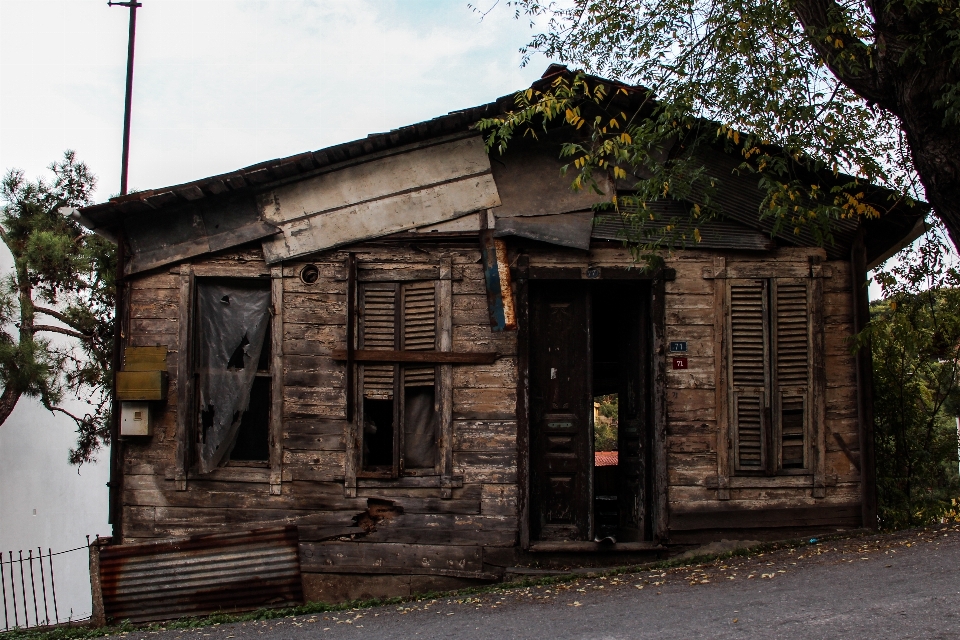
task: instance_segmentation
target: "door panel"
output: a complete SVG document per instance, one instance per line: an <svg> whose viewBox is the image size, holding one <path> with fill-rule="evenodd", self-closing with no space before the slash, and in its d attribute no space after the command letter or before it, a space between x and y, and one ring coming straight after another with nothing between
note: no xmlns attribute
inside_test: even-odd
<svg viewBox="0 0 960 640"><path fill-rule="evenodd" d="M619 488L618 492L620 520L618 539L625 542L651 539L651 531L649 519L649 495L646 489L653 477L649 473L649 456L647 421L649 403L646 395L649 345L649 327L643 312L644 291L639 287L635 287L623 294L619 317L622 323L621 376L619 395Z"/></svg>
<svg viewBox="0 0 960 640"><path fill-rule="evenodd" d="M531 284L530 312L531 506L531 533L535 540L587 540L591 534L592 458L593 454L590 337L590 301L588 289L577 282Z"/></svg>

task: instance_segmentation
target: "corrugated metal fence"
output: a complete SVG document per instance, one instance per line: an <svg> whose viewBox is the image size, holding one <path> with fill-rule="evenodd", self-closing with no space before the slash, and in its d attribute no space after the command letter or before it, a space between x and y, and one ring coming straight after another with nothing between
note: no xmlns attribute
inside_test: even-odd
<svg viewBox="0 0 960 640"><path fill-rule="evenodd" d="M93 581L93 623L98 624L127 620L138 623L223 612L230 612L297 605L303 602L296 525L276 528L220 534L201 535L163 541L125 545L96 545L91 548L91 566L98 579Z"/></svg>

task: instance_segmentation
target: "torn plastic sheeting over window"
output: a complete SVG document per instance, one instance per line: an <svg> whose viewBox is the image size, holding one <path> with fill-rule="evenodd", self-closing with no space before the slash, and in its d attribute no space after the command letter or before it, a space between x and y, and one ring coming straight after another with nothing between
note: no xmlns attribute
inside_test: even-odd
<svg viewBox="0 0 960 640"><path fill-rule="evenodd" d="M200 440L198 462L200 473L207 473L229 460L244 413L248 408L253 384L270 317L271 295L268 283L198 283L197 292L197 358Z"/></svg>
<svg viewBox="0 0 960 640"><path fill-rule="evenodd" d="M408 469L435 467L437 456L437 415L435 409L435 395L433 387L422 386L407 388L405 394L404 439L404 466Z"/></svg>

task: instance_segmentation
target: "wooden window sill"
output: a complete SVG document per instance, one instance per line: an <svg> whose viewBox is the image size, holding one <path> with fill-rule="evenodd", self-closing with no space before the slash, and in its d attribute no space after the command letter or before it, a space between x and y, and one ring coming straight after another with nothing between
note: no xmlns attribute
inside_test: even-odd
<svg viewBox="0 0 960 640"><path fill-rule="evenodd" d="M357 476L357 488L443 488L442 476L435 475L406 476L398 478L376 478ZM463 476L453 476L450 488L459 488L463 486Z"/></svg>
<svg viewBox="0 0 960 640"><path fill-rule="evenodd" d="M814 477L809 471L802 474L797 474L770 476L732 476L727 479L727 489L746 489L755 488L759 489L770 488L812 488L814 483ZM705 484L708 488L719 489L718 477L714 476L706 479ZM827 485L831 486L836 484L837 477L827 477Z"/></svg>
<svg viewBox="0 0 960 640"><path fill-rule="evenodd" d="M269 465L262 467L238 466L227 465L229 466L218 468L207 474L201 474L194 471L190 473L189 479L198 480L206 480L228 482L269 483L271 471Z"/></svg>

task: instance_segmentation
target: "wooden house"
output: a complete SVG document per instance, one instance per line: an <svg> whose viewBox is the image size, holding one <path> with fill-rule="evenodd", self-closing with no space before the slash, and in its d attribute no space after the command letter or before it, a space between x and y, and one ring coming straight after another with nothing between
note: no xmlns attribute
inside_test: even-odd
<svg viewBox="0 0 960 640"><path fill-rule="evenodd" d="M488 155L474 123L514 106L510 98L352 142L176 186L119 197L78 211L84 225L119 242L123 278L118 302L123 359L118 376L119 425L112 460L111 507L116 543L125 544L196 534L296 524L305 595L312 600L404 593L500 579L515 567L621 562L717 539L772 539L874 525L870 355L852 353L850 341L867 319L866 271L916 236L925 212L898 206L879 219L837 221L833 242L821 248L808 233L775 233L758 211L763 195L752 178L730 172L738 161L718 150L704 160L722 181L718 197L726 217L703 226L701 242L663 253L661 268L637 268L614 220L593 220L598 195L571 190L553 137L515 142L504 155ZM616 464L595 470L594 398L617 395L619 406Z"/></svg>

